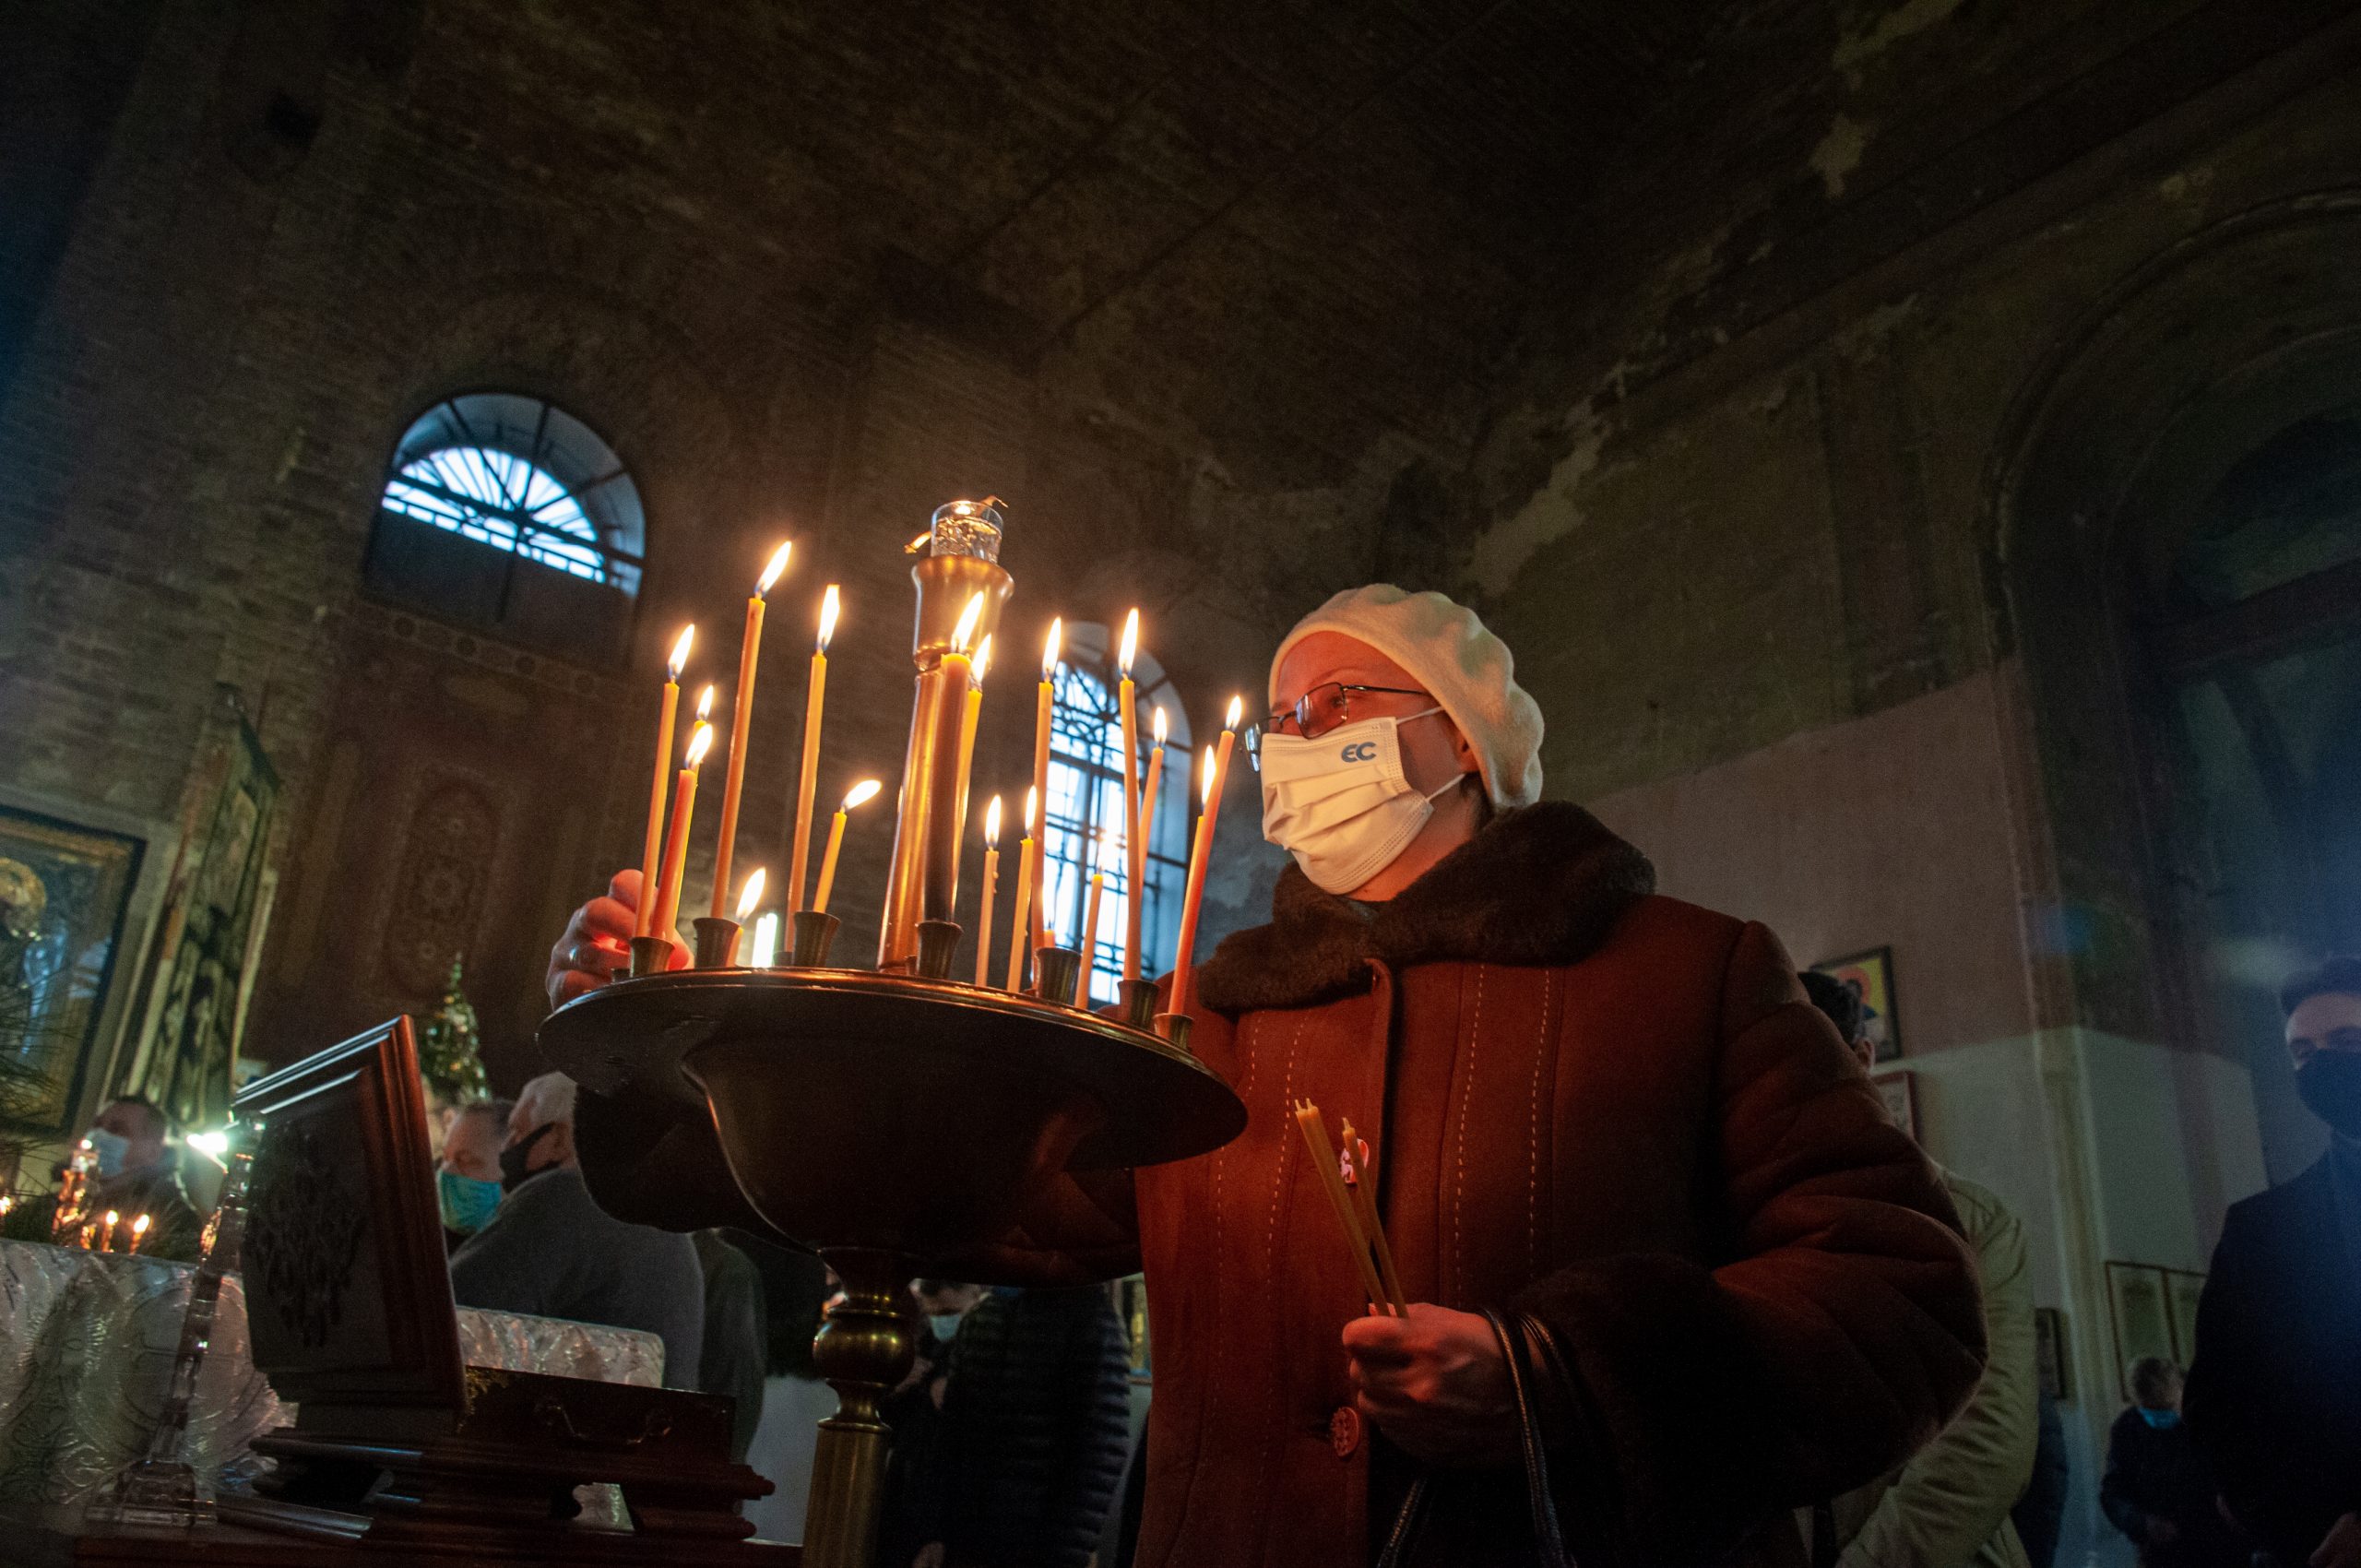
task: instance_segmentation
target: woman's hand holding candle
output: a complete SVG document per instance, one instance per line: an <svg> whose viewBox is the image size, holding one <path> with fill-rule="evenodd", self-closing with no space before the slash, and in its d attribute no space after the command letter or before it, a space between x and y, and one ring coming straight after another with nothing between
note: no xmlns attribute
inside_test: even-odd
<svg viewBox="0 0 2361 1568"><path fill-rule="evenodd" d="M1407 1453L1429 1463L1461 1467L1515 1464L1520 1452L1512 1384L1493 1330L1484 1316L1414 1301L1405 1316L1371 1315L1352 1319L1344 1325L1342 1337L1358 1410Z"/></svg>

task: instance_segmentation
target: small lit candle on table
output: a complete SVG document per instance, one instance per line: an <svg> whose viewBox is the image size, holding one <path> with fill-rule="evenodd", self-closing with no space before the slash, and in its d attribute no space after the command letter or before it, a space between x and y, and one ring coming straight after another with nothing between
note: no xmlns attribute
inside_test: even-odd
<svg viewBox="0 0 2361 1568"><path fill-rule="evenodd" d="M1094 858L1083 917L1078 1005L1088 1007L1091 994L1091 981L1097 941L1098 918L1105 880L1105 868L1113 858L1113 846L1106 831L1102 830Z"/></svg>
<svg viewBox="0 0 2361 1568"><path fill-rule="evenodd" d="M809 843L826 682L827 652L839 615L840 602L838 586L832 584L825 588L820 612L815 647L811 663L792 841L789 859L787 913L791 916L802 909L807 877Z"/></svg>
<svg viewBox="0 0 2361 1568"><path fill-rule="evenodd" d="M1140 979L1142 919L1141 883L1144 872L1138 735L1133 670L1139 637L1139 612L1135 607L1126 616L1120 647L1119 667L1121 677L1119 692L1124 804L1126 921L1121 967L1121 979L1127 983Z"/></svg>
<svg viewBox="0 0 2361 1568"><path fill-rule="evenodd" d="M1217 821L1221 792L1233 750L1236 729L1242 716L1242 699L1233 696L1228 710L1218 747L1207 746L1204 754L1202 786L1203 807L1192 846L1185 888L1169 1013L1185 1016L1191 998L1193 949L1202 905L1209 854Z"/></svg>
<svg viewBox="0 0 2361 1568"><path fill-rule="evenodd" d="M1032 907L1033 879L1033 859L1038 791L1028 788L1024 820L1025 833L1016 849L1018 859L1017 880L1004 988L1012 992L1023 990L1027 938L1035 930Z"/></svg>
<svg viewBox="0 0 2361 1568"><path fill-rule="evenodd" d="M1046 638L1037 698L1037 732L1033 762L1032 798L1046 811L1048 797L1048 773L1053 729L1054 679L1062 645L1062 618L1054 618ZM1037 891L1033 917L1033 946L1047 945L1045 845L1046 841L1046 817L1035 821L1028 811L1028 828L1033 836L1030 854L1031 884ZM1012 978L1011 990L1018 989L1015 979Z"/></svg>
<svg viewBox="0 0 2361 1568"><path fill-rule="evenodd" d="M708 916L718 919L723 915L734 857L734 844L739 818L746 751L754 695L766 593L788 565L793 546L790 541L780 544L767 564L747 605L737 685L734 693L731 731Z"/></svg>
<svg viewBox="0 0 2361 1568"><path fill-rule="evenodd" d="M103 1225L99 1250L105 1253L113 1251L117 1229L120 1223L120 1215L118 1210L109 1209L103 1214Z"/></svg>
<svg viewBox="0 0 2361 1568"><path fill-rule="evenodd" d="M641 865L640 897L635 914L634 936L648 935L653 921L656 890L661 875L661 845L679 692L678 682L694 643L694 624L683 627L672 648L661 700L656 756Z"/></svg>
<svg viewBox="0 0 2361 1568"><path fill-rule="evenodd" d="M700 767L713 740L712 725L701 720L694 731L675 782L671 818L665 850L658 905L648 934L670 939L677 918Z"/></svg>
<svg viewBox="0 0 2361 1568"><path fill-rule="evenodd" d="M1000 859L997 847L1002 804L1001 796L994 794L986 807L984 831L986 847L983 866L980 908L976 951L975 984L979 988L987 986L992 927L992 921Z"/></svg>
<svg viewBox="0 0 2361 1568"><path fill-rule="evenodd" d="M813 909L817 913L825 913L834 881L849 813L871 800L882 790L882 781L873 778L858 782L848 793L834 815L819 874Z"/></svg>
<svg viewBox="0 0 2361 1568"><path fill-rule="evenodd" d="M131 1236L128 1253L136 1254L152 1222L149 1215L142 1213L134 1219L131 1226Z"/></svg>

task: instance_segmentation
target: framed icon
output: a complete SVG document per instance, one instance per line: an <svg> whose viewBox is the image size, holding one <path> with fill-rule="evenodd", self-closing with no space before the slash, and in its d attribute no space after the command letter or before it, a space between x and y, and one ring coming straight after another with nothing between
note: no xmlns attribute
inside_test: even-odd
<svg viewBox="0 0 2361 1568"><path fill-rule="evenodd" d="M1896 1008L1892 947L1882 946L1865 952L1812 965L1812 968L1851 990L1859 998L1862 1008L1862 1036L1874 1047L1874 1062L1885 1063L1902 1056L1902 1042Z"/></svg>

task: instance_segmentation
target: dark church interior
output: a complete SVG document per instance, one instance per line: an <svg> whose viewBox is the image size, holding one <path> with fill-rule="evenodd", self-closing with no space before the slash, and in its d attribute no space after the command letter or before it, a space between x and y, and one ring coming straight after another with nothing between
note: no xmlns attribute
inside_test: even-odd
<svg viewBox="0 0 2361 1568"><path fill-rule="evenodd" d="M2361 9L2331 0L16 0L0 30L0 1562L924 1568L2361 1568Z"/></svg>

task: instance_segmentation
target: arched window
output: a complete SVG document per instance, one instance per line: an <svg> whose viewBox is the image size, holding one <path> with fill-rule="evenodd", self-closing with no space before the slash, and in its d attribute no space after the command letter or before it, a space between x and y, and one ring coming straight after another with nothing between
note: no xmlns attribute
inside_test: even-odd
<svg viewBox="0 0 2361 1568"><path fill-rule="evenodd" d="M1044 848L1047 917L1064 941L1079 946L1089 873L1089 849L1104 829L1120 844L1123 824L1121 730L1115 693L1117 676L1106 659L1107 631L1102 625L1068 626L1066 652L1053 683L1053 719ZM1143 918L1144 973L1153 979L1171 958L1186 869L1187 799L1192 781L1188 723L1169 683L1145 656L1134 668L1143 770L1146 765L1153 709L1161 704L1169 724L1163 779L1152 821L1146 826L1145 902ZM1124 858L1119 853L1108 868L1089 992L1097 1003L1118 1001L1130 889Z"/></svg>
<svg viewBox="0 0 2361 1568"><path fill-rule="evenodd" d="M639 588L645 522L636 487L611 448L582 422L544 400L511 393L481 392L445 398L413 422L394 451L383 489L365 575L374 590L433 614L585 655L608 651L627 629L630 600Z"/></svg>

